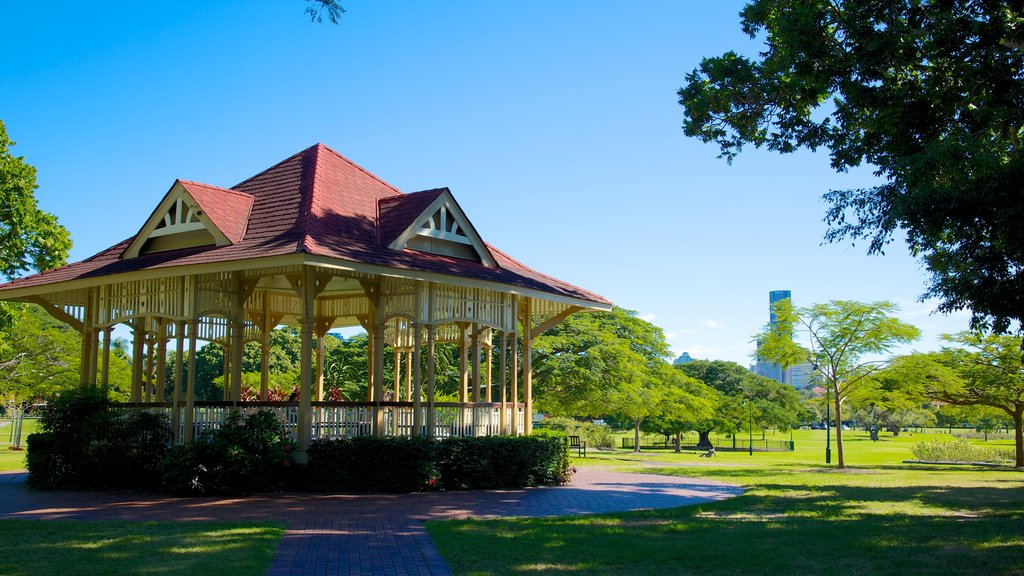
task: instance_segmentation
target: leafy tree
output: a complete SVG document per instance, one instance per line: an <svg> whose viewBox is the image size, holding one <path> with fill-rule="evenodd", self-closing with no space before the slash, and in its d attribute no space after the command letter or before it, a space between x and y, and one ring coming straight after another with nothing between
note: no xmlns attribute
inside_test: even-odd
<svg viewBox="0 0 1024 576"><path fill-rule="evenodd" d="M871 376L888 364L888 360L878 358L889 352L897 345L911 342L919 337L919 329L890 316L899 309L895 304L883 301L870 304L852 301L834 301L805 308L794 308L790 299L785 299L772 306L777 320L755 337L760 343L757 353L759 359L786 367L802 363L810 364L824 386L831 390L836 428L835 433L839 468L845 468L842 435L842 408L849 396L872 381ZM793 339L799 331L806 336L810 346L804 347Z"/></svg>
<svg viewBox="0 0 1024 576"><path fill-rule="evenodd" d="M659 403L657 414L647 418L647 429L670 436L674 436L674 447L676 452L681 452L681 434L698 427L699 423L712 419L721 397L719 393L699 380L690 377L678 370L666 366L658 371L663 383L662 396Z"/></svg>
<svg viewBox="0 0 1024 576"><path fill-rule="evenodd" d="M646 370L640 370L632 374L630 378L618 382L616 387L608 393L605 399L605 410L616 421L629 423L634 432L634 452L640 453L640 435L641 427L645 420L661 413L661 404L665 398L667 390L661 384L656 371Z"/></svg>
<svg viewBox="0 0 1024 576"><path fill-rule="evenodd" d="M64 325L51 318L37 306L26 306L14 305L12 309L14 321L0 358L0 401L9 415L24 405L38 401L63 388L75 387L79 384L78 367L80 352L80 341L75 333Z"/></svg>
<svg viewBox="0 0 1024 576"><path fill-rule="evenodd" d="M901 358L897 367L906 385L926 398L957 406L985 406L1002 411L1013 421L1015 444L1015 465L1024 468L1024 363L1020 354L1021 338L1003 335L987 335L975 332L963 332L944 336L945 340L958 346L944 348L940 353L916 354Z"/></svg>
<svg viewBox="0 0 1024 576"><path fill-rule="evenodd" d="M608 407L617 403L625 409L626 398L632 396L638 400L645 395L648 385L658 381L653 373L668 357L670 352L661 329L637 317L635 312L615 307L611 311L574 315L536 339L534 345L535 401L539 409L557 414L571 416L599 416L614 412ZM633 387L628 390L621 390L625 386Z"/></svg>
<svg viewBox="0 0 1024 576"><path fill-rule="evenodd" d="M347 11L335 0L305 0L308 5L303 12L311 17L311 22L322 23L325 16L333 24L338 24L339 18Z"/></svg>
<svg viewBox="0 0 1024 576"><path fill-rule="evenodd" d="M827 241L868 240L868 253L880 253L901 229L913 254L922 258L931 276L925 297L940 297L939 311L972 310L972 326L1003 332L1024 317L1024 195L1020 194L1024 167L1021 140L1024 99L1024 14L1019 3L960 0L895 0L881 3L856 0L753 0L741 10L741 29L752 38L764 39L765 49L753 59L731 52L701 61L678 93L685 110L685 134L719 144L722 156L731 161L746 143L787 154L802 148L829 150L833 168L840 172L867 163L884 182L870 188L827 192Z"/></svg>
<svg viewBox="0 0 1024 576"><path fill-rule="evenodd" d="M743 403L748 400L753 402L754 421L762 428L773 427L787 429L797 424L804 413L798 393L791 387L754 373L737 363L718 360L697 360L674 366L680 372L707 385L718 393L714 411L692 422L692 428L699 433L698 447L711 448L710 433L716 431L734 434L747 425L752 413Z"/></svg>
<svg viewBox="0 0 1024 576"><path fill-rule="evenodd" d="M0 279L10 279L22 272L33 270L47 270L65 264L71 245L70 234L58 222L55 216L39 209L34 193L36 189L36 170L21 157L15 157L10 150L15 144L8 136L4 123L0 120ZM3 332L14 320L8 305L0 302L0 336L4 336ZM4 338L0 337L0 347Z"/></svg>

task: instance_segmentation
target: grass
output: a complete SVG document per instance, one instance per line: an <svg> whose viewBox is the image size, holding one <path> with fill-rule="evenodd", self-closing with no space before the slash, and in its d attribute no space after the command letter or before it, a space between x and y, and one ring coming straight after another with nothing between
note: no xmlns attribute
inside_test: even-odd
<svg viewBox="0 0 1024 576"><path fill-rule="evenodd" d="M201 574L260 575L266 573L284 531L283 525L274 523L229 523L157 522L135 523L127 522L0 520L0 574L11 576L59 575L63 576L92 575L146 575L163 576ZM0 471L24 470L25 451L9 451L10 421L0 427ZM25 438L36 430L37 419L25 419L22 437L22 448L26 445Z"/></svg>
<svg viewBox="0 0 1024 576"><path fill-rule="evenodd" d="M933 574L1024 574L1024 474L1016 471L902 464L914 442L942 435L920 434L871 442L863 432L845 432L848 471L840 472L823 464L824 431L796 432L796 453L720 453L711 463L693 453L679 455L669 452L593 452L591 458L575 460L576 465L602 465L621 469L722 480L743 486L747 493L729 500L695 507L578 517L428 523L428 530L455 574L491 575L548 573L567 574L707 575L874 574L924 575Z"/></svg>
<svg viewBox="0 0 1024 576"><path fill-rule="evenodd" d="M158 575L162 576L202 574L259 575L266 573L278 543L284 532L283 526L276 524L200 523L129 523L121 522L0 520L0 574L11 576L59 575L63 576L92 575Z"/></svg>
<svg viewBox="0 0 1024 576"><path fill-rule="evenodd" d="M11 419L4 418L0 420L0 472L22 470L26 469L25 458L25 450L17 451L9 449L12 429ZM23 425L21 439L21 447L24 449L27 445L27 436L37 431L38 419L32 418L27 418L23 420Z"/></svg>

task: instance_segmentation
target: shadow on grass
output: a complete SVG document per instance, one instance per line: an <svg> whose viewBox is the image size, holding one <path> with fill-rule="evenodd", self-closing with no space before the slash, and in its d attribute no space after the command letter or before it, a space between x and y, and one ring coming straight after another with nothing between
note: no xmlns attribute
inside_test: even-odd
<svg viewBox="0 0 1024 576"><path fill-rule="evenodd" d="M746 494L718 502L689 507L591 516L427 524L429 531L456 574L504 575L543 572L570 574L704 575L895 574L902 576L942 574L1024 574L1024 475L1014 471L968 471L946 467L925 468L909 465L878 466L844 471L806 464L781 464L768 468L709 466L698 468L633 468L638 472L712 478L745 486Z"/></svg>
<svg viewBox="0 0 1024 576"><path fill-rule="evenodd" d="M269 566L278 543L284 532L283 527L275 524L201 523L135 523L115 522L0 520L0 574L12 576L36 576L42 574L59 574L63 576L141 574L165 575L212 574L224 571L227 566L230 574L249 575L263 575Z"/></svg>
<svg viewBox="0 0 1024 576"><path fill-rule="evenodd" d="M1024 488L954 488L934 485L887 487L830 485L826 486L767 482L751 488L751 493L725 501L693 507L594 516L464 522L429 523L427 528L456 574L519 574L545 570L562 574L745 574L878 574L923 575L950 573L971 575L1021 573L1024 569L1024 532L1020 528ZM898 512L909 505L911 513Z"/></svg>

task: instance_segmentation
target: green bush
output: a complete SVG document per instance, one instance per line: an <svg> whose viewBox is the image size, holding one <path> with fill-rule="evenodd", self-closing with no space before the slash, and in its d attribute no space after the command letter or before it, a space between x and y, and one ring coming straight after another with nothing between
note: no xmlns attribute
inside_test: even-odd
<svg viewBox="0 0 1024 576"><path fill-rule="evenodd" d="M568 481L570 475L567 437L561 434L538 431L533 435L516 437L501 436L470 438L448 438L441 442L440 459L441 480L444 488L450 490L460 490L560 485Z"/></svg>
<svg viewBox="0 0 1024 576"><path fill-rule="evenodd" d="M305 472L306 488L313 491L332 492L410 492L436 489L439 476L436 466L438 443L428 438L399 438L355 437L348 439L327 440L323 439L314 441L308 451L309 461Z"/></svg>
<svg viewBox="0 0 1024 576"><path fill-rule="evenodd" d="M41 432L28 437L29 485L44 489L101 488L150 488L158 485L160 476L159 464L170 438L170 431L166 419L162 416L141 411L115 411L99 390L91 389L67 390L48 400L40 421Z"/></svg>
<svg viewBox="0 0 1024 576"><path fill-rule="evenodd" d="M564 435L538 433L529 437L492 437L431 439L425 438L388 438L360 437L348 439L314 441L309 450L309 463L306 470L306 488L313 491L338 492L405 492L437 489L458 490L519 487L564 484L569 478L568 442Z"/></svg>
<svg viewBox="0 0 1024 576"><path fill-rule="evenodd" d="M996 463L1015 460L1011 450L1002 450L980 446L963 439L956 439L951 441L935 440L918 442L911 448L915 457L920 460L942 462L991 462Z"/></svg>
<svg viewBox="0 0 1024 576"><path fill-rule="evenodd" d="M610 427L606 425L600 425L585 421L579 421L565 417L549 417L540 422L539 427L544 429L563 433L567 435L575 435L580 437L582 441L587 443L588 447L597 448L614 448L614 439Z"/></svg>
<svg viewBox="0 0 1024 576"><path fill-rule="evenodd" d="M163 489L178 495L241 494L279 489L285 486L293 462L291 455L295 446L272 411L259 411L247 416L237 412L230 414L222 428L205 433L190 444L171 448L162 461Z"/></svg>

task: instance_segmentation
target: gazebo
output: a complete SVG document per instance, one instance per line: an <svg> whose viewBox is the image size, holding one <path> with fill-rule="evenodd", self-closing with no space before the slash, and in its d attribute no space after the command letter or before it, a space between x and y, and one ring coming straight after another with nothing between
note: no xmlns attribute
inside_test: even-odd
<svg viewBox="0 0 1024 576"><path fill-rule="evenodd" d="M81 385L107 388L112 328L120 323L129 326L133 337L131 407L168 411L175 442L189 442L200 430L217 427L232 410L272 409L292 429L302 453L313 438L359 435L463 435L530 434L532 423L532 341L573 313L611 309L608 299L530 269L484 241L447 187L404 194L326 146L317 144L228 189L177 179L135 235L80 262L0 284L0 299L35 303L81 333ZM368 398L359 402L325 402L323 387L324 342L329 329L361 325L369 335ZM301 335L300 382L297 402L267 402L270 332L279 324L297 327ZM195 348L198 340L219 343L225 350L224 397L222 402L195 401ZM435 344L456 342L461 352L461 388L458 402L435 402ZM262 346L260 401L241 401L243 346L254 341ZM175 355L171 398L165 398L165 361L172 341ZM393 382L384 383L384 347L394 349ZM491 360L496 346L499 366L494 371Z"/></svg>

